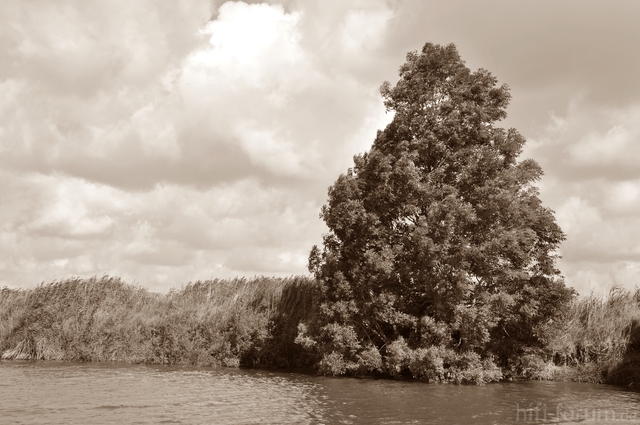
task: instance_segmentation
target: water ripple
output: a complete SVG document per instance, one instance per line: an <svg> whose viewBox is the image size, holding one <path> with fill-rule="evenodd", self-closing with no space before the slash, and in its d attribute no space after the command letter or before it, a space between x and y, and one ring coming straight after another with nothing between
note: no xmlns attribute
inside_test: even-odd
<svg viewBox="0 0 640 425"><path fill-rule="evenodd" d="M477 387L441 385L369 379L344 379L250 370L169 367L115 364L84 364L45 362L0 362L0 424L103 424L120 423L143 424L351 424L369 423L384 424L486 424L521 423L537 412L538 423L578 422L586 420L579 412L609 412L635 414L640 424L640 393L614 387L569 383L542 382L506 383ZM542 420L543 407L547 416Z"/></svg>

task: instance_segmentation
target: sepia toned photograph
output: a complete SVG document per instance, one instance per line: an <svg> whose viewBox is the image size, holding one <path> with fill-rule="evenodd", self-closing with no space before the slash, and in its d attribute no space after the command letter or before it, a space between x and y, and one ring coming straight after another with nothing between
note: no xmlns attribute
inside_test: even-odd
<svg viewBox="0 0 640 425"><path fill-rule="evenodd" d="M217 424L640 424L640 1L378 0L1 0L0 5L0 425Z"/></svg>

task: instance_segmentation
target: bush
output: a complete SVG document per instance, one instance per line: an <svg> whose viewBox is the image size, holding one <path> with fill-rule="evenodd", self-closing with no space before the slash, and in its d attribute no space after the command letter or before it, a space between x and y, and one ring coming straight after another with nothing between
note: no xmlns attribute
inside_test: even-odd
<svg viewBox="0 0 640 425"><path fill-rule="evenodd" d="M383 360L381 355L378 349L372 346L369 346L357 354L357 359L358 371L361 373L378 373L383 371Z"/></svg>
<svg viewBox="0 0 640 425"><path fill-rule="evenodd" d="M408 375L416 379L437 383L437 382L463 384L471 384L482 385L486 383L502 379L502 373L500 369L491 358L482 359L480 355L472 351L459 352L442 346L433 346L426 348L411 349L404 338L400 337L386 347L385 368L390 375L396 377Z"/></svg>
<svg viewBox="0 0 640 425"><path fill-rule="evenodd" d="M420 348L415 351L409 363L409 368L414 378L424 380L428 382L446 382L444 360L447 356L445 348L433 346L435 347L424 348Z"/></svg>

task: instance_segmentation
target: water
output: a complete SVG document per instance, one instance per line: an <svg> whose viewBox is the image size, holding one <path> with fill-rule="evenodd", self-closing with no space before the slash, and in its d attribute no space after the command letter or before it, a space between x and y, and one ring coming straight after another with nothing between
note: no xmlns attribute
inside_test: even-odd
<svg viewBox="0 0 640 425"><path fill-rule="evenodd" d="M493 424L528 423L542 423L617 423L640 424L640 392L610 386L552 382L522 382L491 384L483 387L444 385L429 385L423 383L368 379L330 378L299 374L252 370L168 367L118 364L43 362L5 362L0 362L0 424L250 424L254 423L297 424Z"/></svg>

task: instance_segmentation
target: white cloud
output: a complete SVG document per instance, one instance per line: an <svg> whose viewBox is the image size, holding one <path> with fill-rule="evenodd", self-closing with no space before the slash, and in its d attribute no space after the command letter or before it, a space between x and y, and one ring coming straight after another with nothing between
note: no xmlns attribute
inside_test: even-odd
<svg viewBox="0 0 640 425"><path fill-rule="evenodd" d="M557 171L589 178L627 179L631 176L640 176L635 159L640 157L640 103L632 104L623 108L615 107L599 106L578 97L573 99L564 115L551 114L549 124L533 138L526 149L527 155L540 155L544 161Z"/></svg>
<svg viewBox="0 0 640 425"><path fill-rule="evenodd" d="M640 213L640 179L633 179L635 180L617 181L611 183L607 191L603 195L603 199L604 207L612 212L621 213L627 213L636 214Z"/></svg>
<svg viewBox="0 0 640 425"><path fill-rule="evenodd" d="M295 146L290 140L285 140L271 129L264 130L256 129L256 122L247 121L245 122L240 122L235 130L240 144L254 165L263 166L268 169L271 173L293 176L309 176L310 170L302 166L305 153L301 152L295 152Z"/></svg>
<svg viewBox="0 0 640 425"><path fill-rule="evenodd" d="M581 99L572 102L565 115L552 115L548 126L535 137L536 142L528 147L527 154L539 160L546 174L541 185L543 202L556 212L556 218L568 237L561 247L563 258L559 265L568 282L583 292L599 287L609 287L614 284L632 288L638 283L636 272L640 267L640 178L637 160L640 155L640 106L634 103L625 108L615 108L599 106Z"/></svg>
<svg viewBox="0 0 640 425"><path fill-rule="evenodd" d="M282 6L276 5L272 6L265 4L250 5L240 2L227 2L220 7L217 19L207 24L202 33L210 37L209 47L192 55L190 59L193 64L204 65L203 71L210 75L199 75L206 80L221 75L226 82L234 81L256 87L277 83L286 84L287 68L306 60L306 54L300 46L300 34L298 28L300 13L285 13Z"/></svg>
<svg viewBox="0 0 640 425"><path fill-rule="evenodd" d="M620 125L615 125L604 134L591 133L587 135L577 143L569 147L569 152L572 160L579 164L590 165L598 165L607 164L622 159L628 154L630 146L636 137L624 126Z"/></svg>
<svg viewBox="0 0 640 425"><path fill-rule="evenodd" d="M350 53L359 53L363 48L368 49L379 47L384 39L386 29L388 22L393 17L393 12L383 4L372 2L369 9L351 10L347 12L343 27L341 29L341 39L343 47Z"/></svg>
<svg viewBox="0 0 640 425"><path fill-rule="evenodd" d="M475 48L477 16L458 16L463 12L455 8L438 13L436 5L375 0L289 2L285 5L191 0L177 3L152 0L111 3L69 0L61 2L3 2L0 6L0 44L7 57L0 62L0 190L4 197L0 215L0 285L25 286L70 276L110 273L162 291L195 279L241 275L305 273L309 246L320 241L325 228L317 216L329 185L351 165L353 154L369 149L377 131L389 122L377 90L383 80L393 80L407 50L419 49L425 41L456 42L463 55L479 61L484 51ZM493 59L497 50L518 67L489 68L500 77L509 70L520 68L527 87L540 105L559 93L576 97L567 111L553 115L548 126L534 134L525 151L540 162L547 175L541 183L543 203L555 210L568 239L562 246L561 271L577 286L616 280L630 286L640 265L640 176L636 158L640 157L640 104L612 107L589 103L589 95L571 92L573 85L543 86L544 76L510 55L522 46L517 37L505 43L502 29L491 36L501 43L485 47ZM452 30L472 32L473 44L460 43ZM436 27L447 27L447 33L432 32Z"/></svg>
<svg viewBox="0 0 640 425"><path fill-rule="evenodd" d="M603 222L597 209L589 205L587 201L575 196L571 197L556 210L556 218L558 223L566 233L573 233L585 228L590 229L596 227Z"/></svg>
<svg viewBox="0 0 640 425"><path fill-rule="evenodd" d="M145 155L150 156L156 155L167 158L174 162L179 160L181 149L177 139L176 131L172 122L170 114L166 113L157 113L153 106L149 105L135 112L132 117L131 122L132 127L136 128Z"/></svg>
<svg viewBox="0 0 640 425"><path fill-rule="evenodd" d="M263 273L289 274L305 272L307 249L324 230L316 218L320 206L284 188L265 188L255 178L216 186L205 190L173 184L159 184L147 191L133 192L72 177L34 175L15 180L0 180L7 205L2 208L3 227L0 233L0 285L9 284L33 285L43 280L51 280L73 275L115 274L165 290L193 279Z"/></svg>

